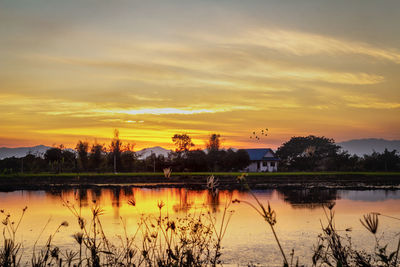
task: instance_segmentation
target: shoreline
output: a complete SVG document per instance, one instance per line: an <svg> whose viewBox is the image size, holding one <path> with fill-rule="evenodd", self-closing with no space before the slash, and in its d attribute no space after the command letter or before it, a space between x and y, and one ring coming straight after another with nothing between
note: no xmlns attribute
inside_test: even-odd
<svg viewBox="0 0 400 267"><path fill-rule="evenodd" d="M122 187L159 188L185 188L197 190L206 189L207 178L212 173L173 173L170 178L165 178L163 173L120 173L116 174L104 173L70 173L54 174L46 173L44 174L26 174L0 175L0 191L3 192L21 190L42 190L58 188L75 188ZM251 173L246 177L246 181L252 189L274 189L279 188L302 189L334 189L367 190L383 189L388 190L400 190L400 172L381 172L377 173L355 172L308 172L306 173L296 172L294 173ZM219 189L235 190L242 189L242 185L238 182L237 177L241 173L213 173L219 182Z"/></svg>

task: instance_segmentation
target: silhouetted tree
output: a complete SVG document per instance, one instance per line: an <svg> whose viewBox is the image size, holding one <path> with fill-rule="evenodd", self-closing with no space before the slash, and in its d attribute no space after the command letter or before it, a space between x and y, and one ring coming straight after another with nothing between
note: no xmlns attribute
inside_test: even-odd
<svg viewBox="0 0 400 267"><path fill-rule="evenodd" d="M34 155L30 153L29 153L24 157L20 159L23 160L23 166L24 172L36 172L45 171L46 169L46 163L44 159L40 157Z"/></svg>
<svg viewBox="0 0 400 267"><path fill-rule="evenodd" d="M239 149L236 153L235 160L235 164L233 168L231 169L234 171L238 171L242 170L248 166L249 166L250 162L250 158L248 153L247 151L243 149Z"/></svg>
<svg viewBox="0 0 400 267"><path fill-rule="evenodd" d="M195 150L189 151L186 155L186 159L184 165L184 170L191 171L202 171L207 170L207 157L206 153L202 150L198 149L199 150Z"/></svg>
<svg viewBox="0 0 400 267"><path fill-rule="evenodd" d="M76 149L78 156L80 167L85 171L87 171L88 167L88 163L89 159L88 154L89 145L88 142L84 142L80 141L77 144L75 149Z"/></svg>
<svg viewBox="0 0 400 267"><path fill-rule="evenodd" d="M57 173L61 172L62 168L62 166L61 168L63 158L62 157L62 151L63 147L61 144L60 147L54 147L50 148L45 152L44 157L46 161L50 167L52 171L56 171Z"/></svg>
<svg viewBox="0 0 400 267"><path fill-rule="evenodd" d="M122 148L123 152L121 154L121 159L122 169L129 172L134 170L136 157L134 150L134 144L128 144Z"/></svg>
<svg viewBox="0 0 400 267"><path fill-rule="evenodd" d="M219 151L218 155L219 159L217 160L217 164L214 168L219 171L238 171L242 170L250 164L250 159L248 154L246 150L239 150L235 152L232 148L229 149L225 151Z"/></svg>
<svg viewBox="0 0 400 267"><path fill-rule="evenodd" d="M220 148L221 143L220 138L220 136L221 135L213 133L215 134L211 134L207 143L206 146L208 153L210 153L212 151L218 151Z"/></svg>
<svg viewBox="0 0 400 267"><path fill-rule="evenodd" d="M390 151L386 150L382 153L373 152L371 155L364 155L364 157L362 161L362 165L364 169L364 170L371 171L395 171L400 170L400 157L397 152L396 150Z"/></svg>
<svg viewBox="0 0 400 267"><path fill-rule="evenodd" d="M342 151L335 156L333 160L330 161L331 164L327 167L328 170L341 171L361 171L362 169L361 164L362 158L361 158L356 155L351 155L346 151Z"/></svg>
<svg viewBox="0 0 400 267"><path fill-rule="evenodd" d="M279 147L276 154L278 155L281 160L280 167L284 169L285 167L292 170L325 170L327 165L327 160L331 160L335 158L340 147L335 144L334 140L323 137L319 137L311 135L306 137L292 137L289 141L284 143L281 147Z"/></svg>
<svg viewBox="0 0 400 267"><path fill-rule="evenodd" d="M119 138L119 132L116 128L114 131L114 137L112 140L110 147L109 161L113 167L114 172L117 172L117 169L120 167L121 163L121 156L122 148L121 150L122 144L122 143L120 139Z"/></svg>
<svg viewBox="0 0 400 267"><path fill-rule="evenodd" d="M96 143L94 144L93 144L90 151L89 160L89 165L92 170L94 170L99 171L103 169L104 162L105 158L105 150L104 145Z"/></svg>
<svg viewBox="0 0 400 267"><path fill-rule="evenodd" d="M0 168L2 173L5 174L9 174L13 173L20 172L21 166L21 161L19 158L13 157L8 157L10 158L6 158L0 161Z"/></svg>
<svg viewBox="0 0 400 267"><path fill-rule="evenodd" d="M186 134L175 134L172 138L172 140L174 143L176 147L176 152L184 152L189 151L191 147L195 146L190 137Z"/></svg>
<svg viewBox="0 0 400 267"><path fill-rule="evenodd" d="M74 152L70 150L66 149L63 149L62 152L62 166L61 164L62 171L77 171L77 165L76 156Z"/></svg>
<svg viewBox="0 0 400 267"><path fill-rule="evenodd" d="M207 160L208 169L211 171L218 171L223 169L224 159L225 155L225 151L220 151L220 135L215 133L210 135L209 139L206 144L207 154L206 160Z"/></svg>

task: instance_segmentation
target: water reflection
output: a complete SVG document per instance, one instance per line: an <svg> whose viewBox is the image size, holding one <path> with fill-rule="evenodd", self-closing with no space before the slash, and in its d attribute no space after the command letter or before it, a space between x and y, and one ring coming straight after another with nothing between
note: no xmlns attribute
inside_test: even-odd
<svg viewBox="0 0 400 267"><path fill-rule="evenodd" d="M57 189L45 191L28 191L32 196L36 196L42 193L50 200L54 201L61 200L75 202L79 207L84 208L90 207L93 203L97 203L103 206L111 206L115 218L120 218L120 209L125 207L129 200L135 200L139 209L145 213L152 212L156 212L158 201L164 201L170 209L175 213L186 213L198 209L205 209L214 213L219 212L221 201L229 201L235 196L244 194L238 191L221 191L217 194L213 194L207 190L193 190L182 188L171 188L147 189L125 186L123 187L115 187L103 188L99 187L91 188Z"/></svg>
<svg viewBox="0 0 400 267"><path fill-rule="evenodd" d="M146 189L127 186L123 187L113 187L105 188L97 187L91 188L57 189L53 189L46 191L19 191L23 194L27 194L30 196L36 196L43 194L50 199L61 199L78 202L80 207L88 207L93 203L99 203L102 205L110 205L116 218L119 218L120 214L119 210L131 199L135 200L139 207L143 207L143 212L156 212L157 201L165 201L174 213L186 213L192 210L205 207L213 213L220 212L221 202L247 195L246 192L235 190L231 191L227 190L221 190L218 194L213 194L207 190L194 190L182 188L172 188ZM319 208L325 205L333 204L338 200L342 198L361 201L381 201L387 199L400 199L399 191L376 190L362 191L354 191L330 189L297 189L281 188L253 191L256 195L263 198L270 199L276 194L278 198L290 204L293 208L306 209L314 209Z"/></svg>
<svg viewBox="0 0 400 267"><path fill-rule="evenodd" d="M302 208L313 209L321 207L327 205L335 204L335 201L340 198L336 189L316 189L313 188L309 189L278 189L277 191L280 197L285 201L291 204L295 208Z"/></svg>
<svg viewBox="0 0 400 267"><path fill-rule="evenodd" d="M122 234L121 216L128 225L136 226L143 214L156 216L159 212L157 204L160 200L166 204L162 211L177 217L183 216L187 213L202 213L209 210L216 217L221 216L225 203L233 199L247 200L254 203L254 199L246 192L236 190L232 191L222 190L216 196L206 190L193 190L182 188L165 188L149 189L124 186L122 187L105 187L58 189L54 189L47 191L28 191L0 192L0 209L5 209L13 215L18 215L23 207L28 206L28 210L21 227L21 234L26 242L28 248L38 237L37 229L42 229L51 216L52 221L48 227L49 234L64 220L70 223L69 228L59 233L57 241L67 248L75 243L70 234L79 230L75 218L62 204L62 199L74 203L75 207L81 209L84 217L90 220L90 208L96 203L104 209L104 214L101 218L105 230L110 237L115 237ZM300 257L300 262L308 263L310 256L316 238L320 232L320 221L324 216L321 206L327 204L336 202L335 211L339 228L353 227L352 237L361 244L369 243L364 229L359 220L366 213L374 211L395 217L400 217L400 191L387 191L383 190L365 191L303 189L299 190L281 189L253 191L261 203L265 204L269 202L277 214L277 231L285 249L295 248ZM272 261L277 253L274 240L267 228L264 219L246 204L233 204L230 208L235 211L224 239L224 247L223 258L225 262L246 265L252 260L259 262L265 262L266 257ZM382 222L385 226L385 233L391 237L390 230L398 234L398 223L387 220ZM137 205L133 208L127 201L134 199ZM128 228L128 233L133 234L135 227Z"/></svg>

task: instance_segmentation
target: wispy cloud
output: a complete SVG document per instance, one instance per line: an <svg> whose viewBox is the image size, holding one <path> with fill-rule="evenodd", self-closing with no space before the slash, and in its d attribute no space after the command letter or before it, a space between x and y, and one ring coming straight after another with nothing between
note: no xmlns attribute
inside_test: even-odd
<svg viewBox="0 0 400 267"><path fill-rule="evenodd" d="M383 99L378 98L374 97L362 96L353 96L349 95L343 97L347 103L346 102L347 106L355 108L366 109L378 110L381 109L387 110L394 109L400 109L400 102L386 101Z"/></svg>
<svg viewBox="0 0 400 267"><path fill-rule="evenodd" d="M227 112L237 110L255 110L255 108L250 106L244 107L246 106L232 106L234 107L211 108L195 109L197 108L143 108L139 109L117 110L110 109L106 110L93 110L94 112L103 113L121 114L138 115L168 115L170 114L189 115L207 113L212 113Z"/></svg>
<svg viewBox="0 0 400 267"><path fill-rule="evenodd" d="M202 36L201 38L208 38L222 44L233 45L250 45L263 47L289 53L300 56L306 55L321 54L331 55L344 53L345 54L358 54L391 61L397 64L400 64L400 51L393 48L385 48L377 47L367 43L341 39L331 37L312 33L281 29L269 29L259 28L246 31L233 38L226 36Z"/></svg>

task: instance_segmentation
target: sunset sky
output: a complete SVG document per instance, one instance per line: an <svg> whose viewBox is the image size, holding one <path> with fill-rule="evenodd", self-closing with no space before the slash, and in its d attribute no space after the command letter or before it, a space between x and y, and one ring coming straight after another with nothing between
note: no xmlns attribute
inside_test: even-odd
<svg viewBox="0 0 400 267"><path fill-rule="evenodd" d="M287 1L199 0L195 1L71 0L66 1L22 0L0 0L0 146L22 146L63 144L73 148L79 139L108 143L117 127L124 142L135 143L137 149L158 145L168 148L172 147L171 136L176 133L188 133L198 148L202 148L208 135L215 132L221 134L224 147L277 147L292 136L323 135L339 141L373 137L400 140L400 1L345 0L327 1ZM248 139L252 132L269 128L269 136L257 142Z"/></svg>

